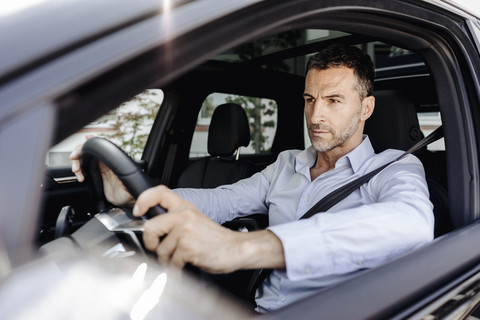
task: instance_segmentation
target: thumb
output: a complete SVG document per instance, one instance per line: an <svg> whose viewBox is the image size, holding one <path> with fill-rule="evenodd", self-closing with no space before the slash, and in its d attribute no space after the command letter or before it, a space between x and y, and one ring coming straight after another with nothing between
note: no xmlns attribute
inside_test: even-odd
<svg viewBox="0 0 480 320"><path fill-rule="evenodd" d="M170 189L164 185L160 185L155 187L148 189L140 194L134 206L133 211L134 216L139 217L143 215L151 208L157 205L159 205L169 211L178 206L182 203L182 199Z"/></svg>

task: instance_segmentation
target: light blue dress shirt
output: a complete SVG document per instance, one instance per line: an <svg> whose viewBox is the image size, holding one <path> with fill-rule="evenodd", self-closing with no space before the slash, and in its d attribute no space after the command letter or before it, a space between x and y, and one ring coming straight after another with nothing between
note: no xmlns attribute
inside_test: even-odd
<svg viewBox="0 0 480 320"><path fill-rule="evenodd" d="M375 267L432 240L434 220L422 163L414 156L409 155L391 165L326 212L317 214L308 219L299 220L302 215L319 200L332 191L398 157L404 151L388 150L376 155L368 138L364 136L363 142L359 146L337 161L334 169L324 173L312 181L310 175L310 169L315 164L317 152L311 147L303 151L286 151L281 153L276 161L261 172L234 184L211 189L176 189L178 194L191 202L214 221L221 223L239 217L257 213L269 213L270 230L282 240L287 270L275 270L256 293L257 311L264 312L277 309L347 279L362 269Z"/></svg>

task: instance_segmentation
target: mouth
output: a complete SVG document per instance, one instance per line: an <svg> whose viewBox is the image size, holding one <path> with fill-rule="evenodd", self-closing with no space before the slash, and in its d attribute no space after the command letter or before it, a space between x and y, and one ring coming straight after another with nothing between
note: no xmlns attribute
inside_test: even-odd
<svg viewBox="0 0 480 320"><path fill-rule="evenodd" d="M323 136L327 134L330 134L331 132L330 130L317 128L311 127L310 126L310 130L313 135L318 136Z"/></svg>
<svg viewBox="0 0 480 320"><path fill-rule="evenodd" d="M312 132L320 134L329 133L330 133L330 131L324 130L318 130L312 129Z"/></svg>

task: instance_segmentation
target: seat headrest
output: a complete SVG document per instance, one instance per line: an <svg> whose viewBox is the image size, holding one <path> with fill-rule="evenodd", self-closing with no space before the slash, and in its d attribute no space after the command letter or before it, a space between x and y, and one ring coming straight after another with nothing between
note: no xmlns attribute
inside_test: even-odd
<svg viewBox="0 0 480 320"><path fill-rule="evenodd" d="M213 156L227 157L232 155L237 148L241 146L248 146L250 139L250 129L247 116L244 110L240 105L232 103L227 103L219 106L215 109L211 119L208 135L208 153Z"/></svg>
<svg viewBox="0 0 480 320"><path fill-rule="evenodd" d="M422 139L423 135L420 128L415 107L412 101L398 91L390 90L382 90L374 92L375 100L375 107L372 116L366 121L365 126L364 133L368 135L376 153L379 153L387 149L393 149L406 150Z"/></svg>

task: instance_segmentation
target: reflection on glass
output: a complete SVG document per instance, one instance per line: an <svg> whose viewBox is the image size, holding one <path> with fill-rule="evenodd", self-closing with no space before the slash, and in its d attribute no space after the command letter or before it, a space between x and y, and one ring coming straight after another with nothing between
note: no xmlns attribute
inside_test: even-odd
<svg viewBox="0 0 480 320"><path fill-rule="evenodd" d="M167 280L167 273L162 273L156 277L149 289L145 291L134 305L131 311L130 316L132 320L140 320L144 319L153 308L157 305L164 290Z"/></svg>

